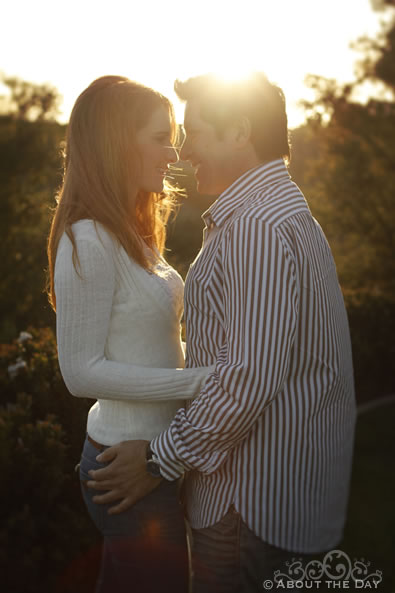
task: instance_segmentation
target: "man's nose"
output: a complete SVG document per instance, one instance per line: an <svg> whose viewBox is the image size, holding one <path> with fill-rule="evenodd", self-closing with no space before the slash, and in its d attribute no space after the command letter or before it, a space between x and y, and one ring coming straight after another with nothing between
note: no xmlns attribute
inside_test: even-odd
<svg viewBox="0 0 395 593"><path fill-rule="evenodd" d="M190 156L191 152L189 148L189 143L187 139L185 139L181 147L180 154L179 153L180 160L184 161L188 161L190 158Z"/></svg>
<svg viewBox="0 0 395 593"><path fill-rule="evenodd" d="M178 149L172 146L169 146L167 150L167 159L168 163L174 163L178 162L179 158Z"/></svg>

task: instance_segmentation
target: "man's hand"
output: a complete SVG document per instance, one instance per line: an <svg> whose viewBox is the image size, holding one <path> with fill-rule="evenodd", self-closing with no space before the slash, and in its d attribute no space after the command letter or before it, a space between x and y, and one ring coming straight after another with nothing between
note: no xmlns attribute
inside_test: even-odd
<svg viewBox="0 0 395 593"><path fill-rule="evenodd" d="M154 478L146 472L146 453L148 441L137 440L139 441L126 441L108 448L96 458L98 462L111 462L108 467L98 470L92 470L88 472L92 479L87 482L87 487L106 492L105 494L97 495L93 498L94 503L103 504L120 501L117 505L113 506L108 510L109 514L117 514L126 510L157 487L163 478Z"/></svg>

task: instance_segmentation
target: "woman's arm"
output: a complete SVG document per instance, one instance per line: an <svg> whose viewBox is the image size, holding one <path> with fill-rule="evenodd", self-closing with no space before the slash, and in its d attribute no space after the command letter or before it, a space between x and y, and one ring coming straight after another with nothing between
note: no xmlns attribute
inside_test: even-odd
<svg viewBox="0 0 395 593"><path fill-rule="evenodd" d="M104 357L104 352L111 315L112 303L115 285L115 271L110 244L106 246L98 239L89 237L77 240L79 265L77 274L72 259L72 246L68 237L64 236L59 245L55 270L55 285L57 308L57 338L60 369L68 390L75 396L99 399L123 399L145 401L153 401L175 399L188 399L197 395L213 367L189 369L163 369L135 366L108 360Z"/></svg>

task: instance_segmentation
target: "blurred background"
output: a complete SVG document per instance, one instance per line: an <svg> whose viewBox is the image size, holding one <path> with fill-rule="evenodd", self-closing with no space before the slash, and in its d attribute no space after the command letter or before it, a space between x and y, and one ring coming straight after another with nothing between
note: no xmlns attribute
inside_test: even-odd
<svg viewBox="0 0 395 593"><path fill-rule="evenodd" d="M241 75L248 69L260 69L284 89L287 99L292 148L290 174L305 194L312 211L323 228L332 247L349 316L353 347L357 401L359 408L349 515L342 548L352 560L363 558L370 571L382 570L383 581L377 590L395 592L395 493L393 428L395 419L395 146L395 0L327 0L216 2L159 2L148 0L141 6L122 1L16 2L4 1L1 6L0 69L0 467L2 486L0 493L0 579L4 593L91 593L100 554L99 540L82 507L74 465L78 463L90 401L70 397L59 374L54 335L55 317L46 300L46 240L62 172L61 146L71 108L79 93L96 77L106 74L122 74L156 88L173 99L180 124L184 111L173 92L173 80L212 70L227 76ZM196 193L192 170L181 162L174 181L188 191L169 227L167 258L184 276L200 247L203 226L201 216L212 200Z"/></svg>

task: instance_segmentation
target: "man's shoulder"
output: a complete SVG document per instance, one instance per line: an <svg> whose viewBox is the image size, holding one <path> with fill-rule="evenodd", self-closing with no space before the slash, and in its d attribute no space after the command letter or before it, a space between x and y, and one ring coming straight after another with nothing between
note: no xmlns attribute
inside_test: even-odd
<svg viewBox="0 0 395 593"><path fill-rule="evenodd" d="M293 181L286 179L278 183L262 188L258 188L243 204L239 209L238 216L241 220L255 219L276 227L281 225L292 217L303 212L310 213L308 205L303 194L297 185Z"/></svg>

